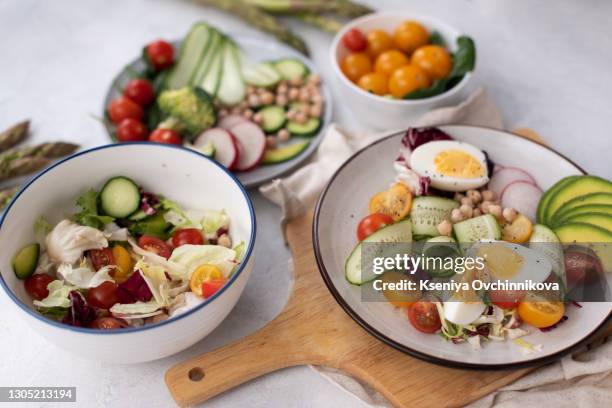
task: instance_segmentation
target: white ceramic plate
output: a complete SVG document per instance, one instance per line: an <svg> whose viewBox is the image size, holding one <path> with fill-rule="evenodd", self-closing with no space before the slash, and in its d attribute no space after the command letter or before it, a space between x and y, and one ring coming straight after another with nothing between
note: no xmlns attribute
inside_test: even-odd
<svg viewBox="0 0 612 408"><path fill-rule="evenodd" d="M326 125L330 123L332 115L332 98L328 87L323 82L321 88L325 101L321 128L318 133L310 138L311 143L301 154L290 160L282 163L271 165L263 165L251 171L236 173L236 177L246 188L255 187L289 172L297 167L313 154L323 138ZM312 62L296 51L281 43L266 41L261 39L241 36L232 36L232 40L236 41L251 60L258 61L274 60L284 58L296 58L303 62L312 72L317 72L316 68ZM145 64L141 57L133 61L114 78L105 98L103 108L103 117L110 102L121 94L121 89L132 78L130 72L140 72L145 68ZM175 48L179 46L180 42L175 42ZM112 140L116 141L113 136L109 134Z"/></svg>
<svg viewBox="0 0 612 408"><path fill-rule="evenodd" d="M445 341L438 336L420 333L409 324L404 312L386 303L362 302L360 288L347 283L344 276L344 265L346 258L356 243L355 233L358 221L366 214L369 200L373 194L386 188L395 176L392 165L400 145L403 132L389 136L370 145L357 153L338 170L320 197L315 213L313 232L313 242L318 265L324 279L335 298L350 316L366 330L388 344L406 353L438 364L468 368L501 369L518 367L552 361L570 352L581 345L611 318L612 303L583 303L581 309L569 306L566 312L569 319L555 329L545 333L534 328L524 339L529 342L543 345L542 352L526 355L519 346L510 341L485 343L481 350L475 350L468 344L455 344ZM495 163L519 167L526 170L534 177L541 188L546 189L561 178L571 175L584 173L578 166L549 148L505 132L486 128L450 125L439 127L456 139L468 142L485 150Z"/></svg>

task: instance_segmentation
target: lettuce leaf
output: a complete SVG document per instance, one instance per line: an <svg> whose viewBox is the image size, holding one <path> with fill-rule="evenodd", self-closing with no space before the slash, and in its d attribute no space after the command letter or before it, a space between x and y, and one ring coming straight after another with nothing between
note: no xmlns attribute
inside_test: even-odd
<svg viewBox="0 0 612 408"><path fill-rule="evenodd" d="M225 278L229 277L236 263L236 251L221 246L213 245L182 245L174 250L169 261L183 266L184 272L179 275L173 275L170 270L171 278L186 281L190 279L193 272L200 266L206 264L211 264L217 266L221 271Z"/></svg>
<svg viewBox="0 0 612 408"><path fill-rule="evenodd" d="M158 265L149 265L141 259L135 266L136 269L141 271L144 280L148 286L155 300L160 307L166 307L170 305L169 282L163 267Z"/></svg>
<svg viewBox="0 0 612 408"><path fill-rule="evenodd" d="M211 235L216 234L219 229L223 229L227 230L229 227L230 219L225 210L216 211L210 210L212 211L207 211L201 221L202 228L207 235Z"/></svg>
<svg viewBox="0 0 612 408"><path fill-rule="evenodd" d="M74 221L81 225L92 227L98 229L103 229L105 225L114 221L114 218L109 216L99 215L98 210L98 191L91 189L78 198L76 204L81 208L80 212L74 215Z"/></svg>
<svg viewBox="0 0 612 408"><path fill-rule="evenodd" d="M58 267L57 272L66 282L79 288L91 288L99 286L102 283L106 281L113 281L112 277L109 274L112 268L108 266L106 266L97 271L92 270L86 262L81 262L81 264L76 268L69 264L62 264Z"/></svg>
<svg viewBox="0 0 612 408"><path fill-rule="evenodd" d="M69 296L70 292L76 289L76 287L71 285L66 285L63 281L59 280L54 280L48 284L47 288L49 292L48 296L41 300L34 300L33 304L37 307L48 308L60 307L63 308L68 308L71 306L71 302L68 296Z"/></svg>
<svg viewBox="0 0 612 408"><path fill-rule="evenodd" d="M160 200L161 209L162 208L165 210L164 217L166 221L177 227L181 228L192 227L194 226L192 222L183 209L177 202L170 200L164 197L163 196Z"/></svg>
<svg viewBox="0 0 612 408"><path fill-rule="evenodd" d="M132 319L150 317L162 313L158 304L155 300L144 302L141 301L129 304L124 304L118 303L112 306L109 310L114 316L126 319Z"/></svg>

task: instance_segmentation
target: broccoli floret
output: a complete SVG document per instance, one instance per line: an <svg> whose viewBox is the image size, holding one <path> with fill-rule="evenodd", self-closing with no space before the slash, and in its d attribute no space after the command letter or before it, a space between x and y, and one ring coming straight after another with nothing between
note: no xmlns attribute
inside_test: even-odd
<svg viewBox="0 0 612 408"><path fill-rule="evenodd" d="M213 126L216 121L216 112L215 107L209 94L199 87L185 87L180 89L163 91L159 96L157 102L160 109L167 117L163 122L159 124L159 128L169 128L177 131L181 133L186 132L193 136L197 135L203 131Z"/></svg>

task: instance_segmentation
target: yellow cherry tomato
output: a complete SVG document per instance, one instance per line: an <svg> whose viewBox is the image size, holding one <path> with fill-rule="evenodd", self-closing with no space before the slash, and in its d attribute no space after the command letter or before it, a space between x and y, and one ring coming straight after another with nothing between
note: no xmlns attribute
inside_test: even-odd
<svg viewBox="0 0 612 408"><path fill-rule="evenodd" d="M401 308L407 308L422 297L421 291L417 288L414 290L394 290L387 288L388 289L383 289L383 294L390 303L396 307ZM403 281L409 281L412 279L405 274L395 271L391 271L384 274L381 279L383 283L391 283L398 284Z"/></svg>
<svg viewBox="0 0 612 408"><path fill-rule="evenodd" d="M359 79L358 84L359 87L369 92L373 93L377 95L385 95L388 93L387 82L388 84L388 79L384 74L376 72L372 72L364 75Z"/></svg>
<svg viewBox="0 0 612 408"><path fill-rule="evenodd" d="M221 271L217 266L209 264L204 264L197 268L193 273L190 279L190 283L189 284L192 292L199 296L203 296L202 287L203 283L215 280L222 280L224 279L223 275Z"/></svg>
<svg viewBox="0 0 612 408"><path fill-rule="evenodd" d="M343 73L353 82L357 82L362 76L372 71L372 63L368 55L364 53L351 53L344 58L341 64L341 68Z"/></svg>
<svg viewBox="0 0 612 408"><path fill-rule="evenodd" d="M533 230L533 226L530 220L522 214L519 214L514 220L513 222L505 225L502 230L502 240L515 243L523 243L528 241L531 235Z"/></svg>
<svg viewBox="0 0 612 408"><path fill-rule="evenodd" d="M391 75L395 70L401 67L410 63L409 58L403 53L397 50L389 50L380 54L376 59L374 68L375 72L381 73L387 76Z"/></svg>
<svg viewBox="0 0 612 408"><path fill-rule="evenodd" d="M375 29L367 33L366 37L367 41L367 46L366 51L371 58L374 59L379 55L384 52L391 49L393 46L393 41L391 37L388 33L383 30L379 29Z"/></svg>
<svg viewBox="0 0 612 408"><path fill-rule="evenodd" d="M121 283L125 281L130 276L133 271L133 262L129 251L120 245L115 245L112 249L112 253L115 261L116 269L114 269L113 278L117 283Z"/></svg>
<svg viewBox="0 0 612 408"><path fill-rule="evenodd" d="M426 28L418 22L410 21L406 21L395 29L393 37L395 46L401 50L409 54L413 52L418 48L429 43L429 34Z"/></svg>
<svg viewBox="0 0 612 408"><path fill-rule="evenodd" d="M396 222L406 217L410 212L412 201L412 195L409 189L402 183L396 183L385 191L379 192L371 198L369 205L369 210L370 214L376 213L380 213L388 215Z"/></svg>
<svg viewBox="0 0 612 408"><path fill-rule="evenodd" d="M563 302L557 301L535 300L528 300L529 296L527 296L525 301L520 302L518 308L518 312L521 319L525 322L535 327L540 328L549 327L560 321L564 314L565 308Z"/></svg>
<svg viewBox="0 0 612 408"><path fill-rule="evenodd" d="M406 95L416 90L428 88L431 84L430 79L424 71L418 67L413 65L409 65L398 68L391 76L388 84L389 92L396 98L401 99Z"/></svg>
<svg viewBox="0 0 612 408"><path fill-rule="evenodd" d="M411 63L425 71L430 78L437 79L441 79L447 77L451 72L453 63L452 58L449 53L444 47L436 45L427 45L417 49L412 56Z"/></svg>

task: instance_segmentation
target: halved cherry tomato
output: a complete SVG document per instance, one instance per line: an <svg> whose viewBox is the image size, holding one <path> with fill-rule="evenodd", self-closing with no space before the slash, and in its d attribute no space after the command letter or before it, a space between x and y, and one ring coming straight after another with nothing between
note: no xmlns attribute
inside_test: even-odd
<svg viewBox="0 0 612 408"><path fill-rule="evenodd" d="M116 135L118 140L122 142L137 141L143 141L147 139L147 129L145 125L140 121L136 119L130 118L126 118L121 121L117 127Z"/></svg>
<svg viewBox="0 0 612 408"><path fill-rule="evenodd" d="M88 251L88 255L91 261L92 265L96 271L106 266L115 265L115 260L111 249L107 248L103 248L98 250L92 250Z"/></svg>
<svg viewBox="0 0 612 408"><path fill-rule="evenodd" d="M432 79L441 79L447 77L451 71L453 63L449 52L444 47L437 45L427 45L419 48L413 53L411 61L412 64L419 67Z"/></svg>
<svg viewBox="0 0 612 408"><path fill-rule="evenodd" d="M388 89L387 85L388 81L387 77L384 74L376 72L364 74L358 81L358 86L366 91L382 96L386 95L388 93Z"/></svg>
<svg viewBox="0 0 612 408"><path fill-rule="evenodd" d="M150 105L155 99L155 92L153 87L150 81L140 78L131 80L124 89L124 95L140 105L144 107Z"/></svg>
<svg viewBox="0 0 612 408"><path fill-rule="evenodd" d="M203 245L204 241L201 231L195 228L186 228L184 229L180 229L175 232L172 237L172 244L175 248L184 245L188 244L195 245Z"/></svg>
<svg viewBox="0 0 612 408"><path fill-rule="evenodd" d="M149 60L155 69L158 71L165 69L172 65L174 56L174 51L173 46L169 43L163 40L158 40L149 44L146 48L146 53Z"/></svg>
<svg viewBox="0 0 612 408"><path fill-rule="evenodd" d="M529 297L529 294L524 300L518 304L518 312L521 319L532 326L539 328L544 328L549 327L560 321L564 315L565 309L563 302L559 301L550 301L542 299L534 299Z"/></svg>
<svg viewBox="0 0 612 408"><path fill-rule="evenodd" d="M523 243L528 241L531 235L533 230L533 226L530 220L522 214L519 214L514 220L513 222L505 225L502 230L502 240L515 243Z"/></svg>
<svg viewBox="0 0 612 408"><path fill-rule="evenodd" d="M129 325L123 320L117 318L111 317L98 317L90 324L90 328L106 330L111 330L125 328Z"/></svg>
<svg viewBox="0 0 612 408"><path fill-rule="evenodd" d="M366 37L367 39L367 49L366 51L371 58L374 59L379 55L388 50L392 48L393 44L393 40L389 34L383 30L379 29L375 29L367 33Z"/></svg>
<svg viewBox="0 0 612 408"><path fill-rule="evenodd" d="M175 131L171 129L166 129L156 128L150 135L148 140L152 142L180 145L183 144L180 135Z"/></svg>
<svg viewBox="0 0 612 408"><path fill-rule="evenodd" d="M124 96L120 96L109 104L108 110L108 114L112 122L117 125L122 121L127 118L133 118L131 119L141 120L144 114L142 107L132 100Z"/></svg>
<svg viewBox="0 0 612 408"><path fill-rule="evenodd" d="M96 287L89 289L87 293L86 299L88 304L94 307L102 309L109 309L115 304L119 302L120 300L117 294L118 285L114 282L109 281L105 281Z"/></svg>
<svg viewBox="0 0 612 408"><path fill-rule="evenodd" d="M203 283L210 281L220 280L224 279L223 275L221 271L217 266L210 264L204 264L197 268L192 274L189 284L192 292L200 296L203 296L202 287Z"/></svg>
<svg viewBox="0 0 612 408"><path fill-rule="evenodd" d="M388 88L390 93L396 98L400 99L410 93L419 89L423 89L427 88L431 85L431 81L425 72L415 65L407 65L401 67L394 71L389 80Z"/></svg>
<svg viewBox="0 0 612 408"><path fill-rule="evenodd" d="M201 291L204 298L208 298L210 297L220 289L225 284L226 280L224 279L219 279L215 280L212 280L202 283L202 287Z"/></svg>
<svg viewBox="0 0 612 408"><path fill-rule="evenodd" d="M344 45L349 51L354 52L360 52L364 51L367 47L367 42L366 38L360 30L354 28L350 30L343 36L342 41Z"/></svg>
<svg viewBox="0 0 612 408"><path fill-rule="evenodd" d="M112 249L112 253L115 260L115 264L118 268L114 268L111 274L117 283L121 283L125 281L130 276L133 271L133 262L129 251L120 245L115 245Z"/></svg>
<svg viewBox="0 0 612 408"><path fill-rule="evenodd" d="M171 249L165 242L158 238L146 235L144 235L139 238L138 244L140 247L148 251L156 254L167 259L170 258L172 251Z"/></svg>
<svg viewBox="0 0 612 408"><path fill-rule="evenodd" d="M412 195L409 189L402 183L396 183L385 191L378 193L371 198L369 205L369 210L371 214L380 213L390 216L394 221L398 221L406 217L410 212L412 201Z"/></svg>
<svg viewBox="0 0 612 408"><path fill-rule="evenodd" d="M383 294L390 303L396 307L401 308L405 308L409 307L421 298L422 294L419 289L411 290L399 290L383 289ZM411 279L408 275L395 271L391 271L384 274L381 279L385 283L393 283L397 284Z"/></svg>
<svg viewBox="0 0 612 408"><path fill-rule="evenodd" d="M383 74L388 77L396 70L401 67L410 63L410 61L407 56L403 53L397 50L389 50L382 53L376 58L375 65L375 71Z"/></svg>
<svg viewBox="0 0 612 408"><path fill-rule="evenodd" d="M426 28L418 22L410 21L406 21L395 29L393 36L395 46L404 52L409 54L413 52L418 48L427 44L429 40L429 34Z"/></svg>
<svg viewBox="0 0 612 408"><path fill-rule="evenodd" d="M51 275L43 273L32 275L25 280L24 285L26 291L30 296L36 300L41 300L47 297L49 293L47 287L54 279Z"/></svg>
<svg viewBox="0 0 612 408"><path fill-rule="evenodd" d="M419 331L426 333L434 333L441 328L441 321L435 303L428 301L417 301L408 308L407 313L409 319L412 325Z"/></svg>
<svg viewBox="0 0 612 408"><path fill-rule="evenodd" d="M519 302L523 299L525 295L525 291L513 290L494 290L488 292L490 301L497 306L503 309L512 309L517 307Z"/></svg>
<svg viewBox="0 0 612 408"><path fill-rule="evenodd" d="M359 224L357 230L357 236L360 242L381 228L385 226L393 224L393 218L387 214L379 213L375 213L367 216L362 219Z"/></svg>
<svg viewBox="0 0 612 408"><path fill-rule="evenodd" d="M341 64L341 68L343 73L347 76L347 78L353 82L357 82L362 76L372 71L372 63L370 59L367 54L363 53L351 53L345 57Z"/></svg>

